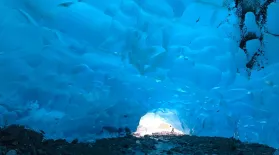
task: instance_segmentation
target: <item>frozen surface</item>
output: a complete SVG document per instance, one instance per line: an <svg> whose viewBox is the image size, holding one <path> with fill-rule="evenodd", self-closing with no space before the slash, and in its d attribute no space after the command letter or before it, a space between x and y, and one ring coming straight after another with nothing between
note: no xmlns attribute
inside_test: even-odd
<svg viewBox="0 0 279 155"><path fill-rule="evenodd" d="M278 17L279 3L275 1L267 7L266 23L260 28L254 12L247 12L243 24L248 32L253 32L256 36L263 35L263 42L256 38L247 41L245 51L239 47L241 32L239 28L239 19L235 13L236 9L228 9L227 6L234 6L234 2L227 0L120 0L66 0L0 0L0 114L0 124L4 125L16 123L23 124L38 130L43 130L49 138L66 138L70 140L77 137L82 140L93 140L103 136L99 134L103 126L111 126L116 128L127 127L136 132L142 116L148 113L158 114L166 122L185 134L230 137L238 138L243 141L264 143L274 147L279 147L279 105L279 28ZM248 62L260 48L264 51L264 55L256 61L264 62L264 67L255 67L247 71ZM261 42L266 43L262 48Z"/></svg>

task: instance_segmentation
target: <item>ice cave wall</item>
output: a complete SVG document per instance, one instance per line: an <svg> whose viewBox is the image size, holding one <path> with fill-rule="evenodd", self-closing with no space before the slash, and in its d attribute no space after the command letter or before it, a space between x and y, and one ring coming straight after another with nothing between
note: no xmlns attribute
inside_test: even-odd
<svg viewBox="0 0 279 155"><path fill-rule="evenodd" d="M151 112L158 113L170 123L175 124L187 134L200 135L233 137L250 142L258 142L278 147L279 143L278 130L279 76L278 72L279 64L279 25L278 21L279 9L279 1L260 1L238 0L234 1L226 0L142 0L104 0L100 1L90 0L20 0L0 0L1 11L0 18L0 103L1 125L16 123L23 124L35 129L44 130L48 137L73 139L77 137L83 140L91 140L97 138L102 126L128 127L135 131L142 115ZM266 10L259 10L259 6L265 6ZM172 114L171 118L167 115L169 110Z"/></svg>

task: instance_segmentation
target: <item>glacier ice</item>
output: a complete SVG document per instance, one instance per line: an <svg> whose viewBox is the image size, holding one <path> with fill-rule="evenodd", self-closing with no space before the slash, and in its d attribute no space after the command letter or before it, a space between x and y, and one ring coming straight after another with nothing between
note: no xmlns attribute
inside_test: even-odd
<svg viewBox="0 0 279 155"><path fill-rule="evenodd" d="M278 113L279 91L279 28L278 19L279 2L272 0L260 0L263 7L259 7L257 3L249 3L245 0L159 0L105 0L101 1L91 0L46 0L0 0L0 73L0 126L17 123L39 130L44 130L47 136L51 138L65 138L69 140L76 138L86 141L91 141L97 138L103 138L100 132L104 126L119 128L129 127L135 133L139 125L146 126L143 122L151 121L153 125L158 121L164 124L169 124L185 134L212 136L235 137L243 141L263 143L275 147L279 147L279 117Z"/></svg>

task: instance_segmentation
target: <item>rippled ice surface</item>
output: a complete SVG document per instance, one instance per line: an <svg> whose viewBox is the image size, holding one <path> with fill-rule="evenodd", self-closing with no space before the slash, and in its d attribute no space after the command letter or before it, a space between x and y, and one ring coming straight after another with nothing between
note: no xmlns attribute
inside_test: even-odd
<svg viewBox="0 0 279 155"><path fill-rule="evenodd" d="M98 134L103 126L128 127L135 132L142 116L149 112L154 113L186 134L214 136L235 137L243 141L264 143L275 147L279 145L278 127L279 123L278 105L279 99L279 28L279 24L277 19L279 4L275 1L267 6L266 24L258 24L255 13L247 12L243 21L244 29L240 27L241 19L236 16L236 9L233 1L227 0L196 0L152 0L148 1L128 0L105 0L101 1L85 0L79 1L49 0L24 0L20 1L10 0L0 0L0 65L0 124L5 125L15 123L23 124L35 129L44 130L47 136L51 138L64 138L71 139L78 137L83 140L93 140L104 136ZM247 40L245 48L239 46L244 34L251 33L257 38ZM255 59L254 69L249 69L249 62L259 50L265 51ZM249 1L246 6L255 4ZM265 0L259 2L265 5Z"/></svg>

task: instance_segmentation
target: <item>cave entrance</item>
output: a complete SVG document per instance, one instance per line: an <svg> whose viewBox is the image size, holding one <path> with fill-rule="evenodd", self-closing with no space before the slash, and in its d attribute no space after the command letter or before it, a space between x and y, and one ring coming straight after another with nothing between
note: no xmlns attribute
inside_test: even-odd
<svg viewBox="0 0 279 155"><path fill-rule="evenodd" d="M158 135L182 135L189 134L188 130L183 128L183 126L176 114L176 113L170 110L155 110L155 112L149 112L142 116L139 122L136 132L134 132L134 135L138 137L144 136L147 135L151 135L155 134Z"/></svg>

